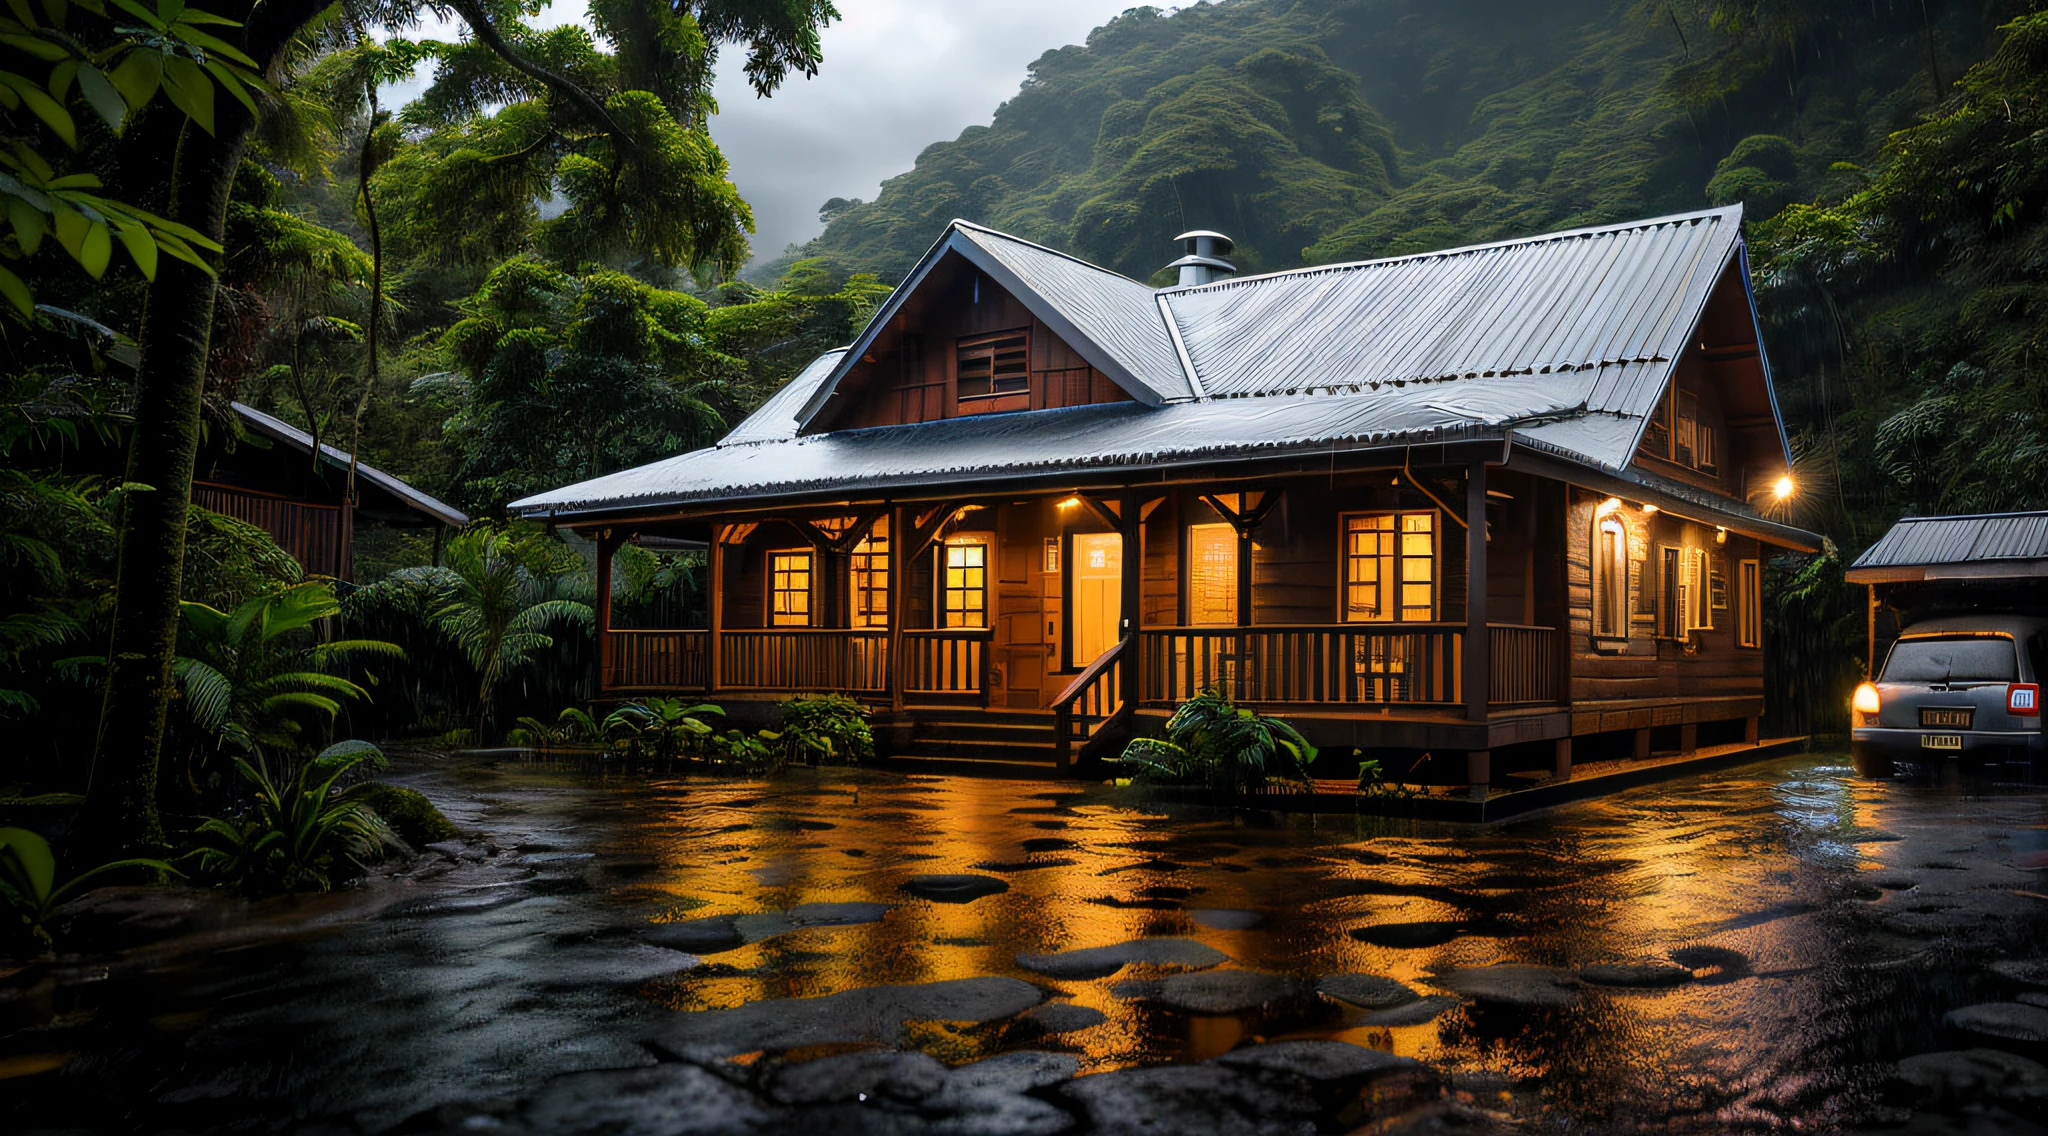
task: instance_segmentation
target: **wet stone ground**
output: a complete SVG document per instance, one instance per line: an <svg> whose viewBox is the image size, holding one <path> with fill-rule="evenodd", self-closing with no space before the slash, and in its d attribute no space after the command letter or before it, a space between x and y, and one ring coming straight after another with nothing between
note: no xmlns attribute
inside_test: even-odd
<svg viewBox="0 0 2048 1136"><path fill-rule="evenodd" d="M246 905L205 894L99 892L66 914L72 954L0 971L0 1127L15 1131L513 1132L618 1134L831 1133L2048 1132L2047 796L2033 790L1857 782L1837 757L1803 757L1645 788L1487 829L1338 815L1278 816L1164 803L1138 790L823 771L762 783L635 777L414 755L404 778L440 802L466 836L342 895Z"/></svg>

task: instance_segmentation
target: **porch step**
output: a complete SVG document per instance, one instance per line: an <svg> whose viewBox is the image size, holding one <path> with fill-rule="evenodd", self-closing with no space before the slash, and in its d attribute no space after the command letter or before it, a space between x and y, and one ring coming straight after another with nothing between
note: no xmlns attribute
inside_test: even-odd
<svg viewBox="0 0 2048 1136"><path fill-rule="evenodd" d="M915 721L910 742L891 761L905 768L944 773L1004 777L1040 778L1057 776L1058 768L1053 747L1055 732L1054 717L1048 712L911 705L905 712Z"/></svg>

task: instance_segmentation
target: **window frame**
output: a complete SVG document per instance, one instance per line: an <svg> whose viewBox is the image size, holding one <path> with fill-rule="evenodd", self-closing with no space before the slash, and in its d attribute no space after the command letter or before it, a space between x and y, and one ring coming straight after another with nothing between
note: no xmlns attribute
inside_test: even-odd
<svg viewBox="0 0 2048 1136"><path fill-rule="evenodd" d="M1738 648L1762 649L1762 605L1761 564L1760 559L1738 559L1737 566L1736 605L1736 637Z"/></svg>
<svg viewBox="0 0 2048 1136"><path fill-rule="evenodd" d="M1185 621L1188 626L1220 627L1237 625L1241 597L1237 595L1240 569L1239 557L1243 555L1242 543L1234 527L1226 521L1218 520L1186 524L1184 532L1184 552L1187 569L1185 576ZM1229 594L1230 608L1228 618L1220 621L1202 621L1196 617L1196 570L1199 563L1195 554L1197 529L1222 529L1228 534L1229 560L1229 572L1225 587Z"/></svg>
<svg viewBox="0 0 2048 1136"><path fill-rule="evenodd" d="M1589 548L1589 590L1591 606L1591 633L1596 644L1625 642L1629 635L1634 616L1629 594L1629 535L1627 523L1613 512L1593 517ZM1613 578L1606 583L1602 582L1603 560ZM1613 537L1611 549L1603 549L1609 534Z"/></svg>
<svg viewBox="0 0 2048 1136"><path fill-rule="evenodd" d="M1443 531L1440 510L1432 509L1345 510L1338 514L1337 622L1348 624L1392 623L1397 624L1432 623L1441 622L1444 543L1440 538ZM1393 527L1387 531L1395 538L1392 558L1396 577L1392 584L1393 619L1354 618L1351 613L1352 564L1356 558L1352 552L1352 522L1359 519L1393 517ZM1408 532L1401 527L1402 518L1424 515L1430 519L1429 590L1428 618L1420 620L1406 619L1404 614L1410 606L1404 603L1403 591L1408 583L1404 569L1409 559L1420 560L1425 558L1406 556L1401 549L1401 538Z"/></svg>
<svg viewBox="0 0 2048 1136"><path fill-rule="evenodd" d="M1031 374L1031 326L1027 326L960 337L955 341L953 360L954 393L956 404L966 406L1022 396L1028 401L1032 391ZM995 351L995 345L1011 339L1020 340L1023 363L1021 385L1011 389L999 389L995 362L999 354L1009 353ZM988 391L972 394L965 393L962 386L961 368L969 353L985 347L989 362Z"/></svg>
<svg viewBox="0 0 2048 1136"><path fill-rule="evenodd" d="M892 535L888 530L888 519L884 517L876 520L849 554L848 584L849 596L848 612L849 626L857 628L876 628L890 626L891 575L894 557Z"/></svg>
<svg viewBox="0 0 2048 1136"><path fill-rule="evenodd" d="M942 630L985 630L990 627L989 588L990 552L994 543L992 535L980 533L950 535L934 549L934 608L936 628ZM951 587L948 581L951 550L956 549L977 548L981 550L980 579L978 586ZM953 623L954 610L950 605L950 597L956 593L963 595L976 591L980 593L979 624ZM963 606L960 610L964 615L969 609Z"/></svg>
<svg viewBox="0 0 2048 1136"><path fill-rule="evenodd" d="M764 616L767 627L815 627L816 606L815 602L817 557L815 549L807 547L770 548L764 551ZM786 573L794 574L795 569L779 567L777 561L786 558L802 558L804 583L801 590L778 585L778 576ZM778 600L785 596L802 596L804 606L802 612L778 611ZM782 616L801 616L801 622L786 620Z"/></svg>

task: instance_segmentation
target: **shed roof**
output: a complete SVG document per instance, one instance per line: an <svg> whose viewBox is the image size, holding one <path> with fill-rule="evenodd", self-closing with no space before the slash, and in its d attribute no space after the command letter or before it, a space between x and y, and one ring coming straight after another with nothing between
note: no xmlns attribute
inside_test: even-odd
<svg viewBox="0 0 2048 1136"><path fill-rule="evenodd" d="M1851 582L1873 583L1944 579L2048 577L2048 511L1903 518L1854 562L1846 575Z"/></svg>
<svg viewBox="0 0 2048 1136"><path fill-rule="evenodd" d="M358 462L355 467L358 478L391 495L404 505L450 526L459 527L467 525L469 519L464 513L413 487L401 479L366 463ZM274 416L238 401L231 406L247 428L307 454L313 453L314 439L310 434ZM321 460L332 468L347 470L351 454L322 442L319 447Z"/></svg>

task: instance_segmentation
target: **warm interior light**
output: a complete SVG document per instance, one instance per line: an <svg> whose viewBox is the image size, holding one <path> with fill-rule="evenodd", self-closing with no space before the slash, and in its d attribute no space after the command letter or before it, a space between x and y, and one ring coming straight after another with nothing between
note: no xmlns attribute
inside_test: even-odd
<svg viewBox="0 0 2048 1136"><path fill-rule="evenodd" d="M1604 517L1620 508L1622 503L1618 497L1609 497L1596 508L1595 517Z"/></svg>
<svg viewBox="0 0 2048 1136"><path fill-rule="evenodd" d="M1064 510L1078 507L1081 503L1079 496L1071 496L1056 503L1057 507Z"/></svg>
<svg viewBox="0 0 2048 1136"><path fill-rule="evenodd" d="M1641 508L1644 515L1651 515L1660 511L1658 506L1648 503L1644 503Z"/></svg>
<svg viewBox="0 0 2048 1136"><path fill-rule="evenodd" d="M1867 682L1861 684L1855 689L1852 700L1852 709L1860 714L1869 715L1877 715L1881 708L1880 693L1875 685Z"/></svg>
<svg viewBox="0 0 2048 1136"><path fill-rule="evenodd" d="M1772 492L1776 500L1783 501L1792 496L1795 490L1794 480L1789 476L1782 476L1774 483Z"/></svg>

